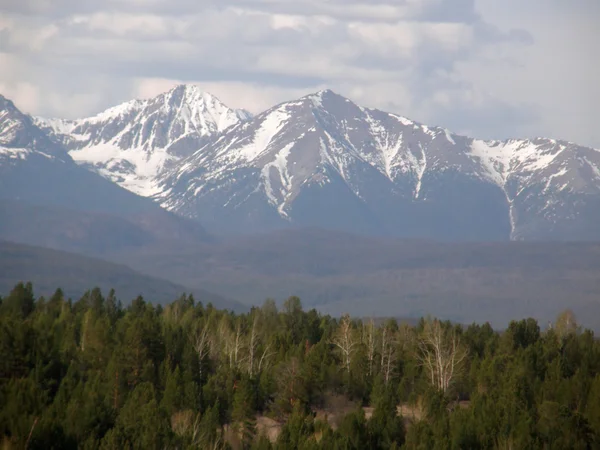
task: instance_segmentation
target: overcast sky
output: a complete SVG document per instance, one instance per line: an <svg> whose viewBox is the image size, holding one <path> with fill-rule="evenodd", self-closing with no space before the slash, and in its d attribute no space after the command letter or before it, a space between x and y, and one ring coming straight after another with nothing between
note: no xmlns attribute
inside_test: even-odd
<svg viewBox="0 0 600 450"><path fill-rule="evenodd" d="M272 105L328 87L362 105L395 112L430 125L445 126L456 132L487 138L548 136L600 147L600 0L133 0L1 0L0 5L0 93L10 98L23 110L33 114L68 118L83 117L132 98L153 96L180 83L195 83L233 107L242 107L256 113Z"/></svg>

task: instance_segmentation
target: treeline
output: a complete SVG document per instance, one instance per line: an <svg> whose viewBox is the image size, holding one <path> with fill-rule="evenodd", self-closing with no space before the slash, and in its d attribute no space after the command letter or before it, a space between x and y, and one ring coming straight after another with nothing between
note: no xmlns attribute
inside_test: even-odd
<svg viewBox="0 0 600 450"><path fill-rule="evenodd" d="M533 318L514 322L500 334L487 324L464 327L429 318L421 319L416 327L390 320L380 322L322 315L314 310L304 311L299 298L291 296L279 310L273 300L240 315L197 302L188 294L165 306L155 306L138 297L125 308L111 290L106 297L96 288L75 302L65 298L60 288L51 298L35 298L32 285L19 283L0 303L0 441L4 449L194 449L389 449L600 449L600 344L589 330L580 330L571 311L566 311L544 332Z"/></svg>

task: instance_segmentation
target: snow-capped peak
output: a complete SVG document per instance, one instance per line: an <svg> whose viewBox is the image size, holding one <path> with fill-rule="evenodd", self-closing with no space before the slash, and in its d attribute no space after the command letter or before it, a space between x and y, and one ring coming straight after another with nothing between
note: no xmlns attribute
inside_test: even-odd
<svg viewBox="0 0 600 450"><path fill-rule="evenodd" d="M67 146L74 159L139 194L150 196L174 212L199 219L221 231L261 231L263 226L281 226L279 221L345 229L381 227L378 231L402 236L459 237L469 239L519 239L585 235L600 238L598 229L600 197L600 151L563 141L545 138L486 141L457 135L444 128L427 126L402 116L360 106L328 89L274 106L254 118L225 106L215 97L192 85L180 85L152 99L129 101L91 118L73 121L37 120ZM7 108L0 115L0 139L29 138ZM13 144L9 158L21 157L25 153Z"/></svg>
<svg viewBox="0 0 600 450"><path fill-rule="evenodd" d="M132 100L110 108L89 118L68 121L37 119L40 126L52 131L55 138L67 147L73 159L94 169L104 176L141 195L151 195L154 191L154 178L180 159L193 153L212 137L250 118L246 111L237 111L226 106L216 97L194 85L182 84L153 98Z"/></svg>
<svg viewBox="0 0 600 450"><path fill-rule="evenodd" d="M426 228L444 233L446 216L437 216L438 211L455 209L458 226L472 223L487 229L474 236L509 236L518 239L530 232L527 223L529 215L539 215L551 225L568 209L568 203L563 197L568 192L575 195L595 193L600 196L600 152L549 139L484 141L458 135L445 128L426 126L402 116L360 106L330 90L323 90L275 106L238 126L231 128L176 165L162 178L156 198L165 208L209 222L236 216L240 227L254 227L262 220L272 220L273 214L286 222L305 221L310 211L309 203L317 201L316 192L333 202L319 213L328 217L313 219L316 226L341 220L340 209L353 205L367 205L368 213L354 211L348 217L358 218L379 210L383 215L372 219L400 230L409 222L418 222L419 214L427 218ZM493 206L488 219L483 219L479 208L488 203ZM260 216L261 207L271 212ZM388 216L395 216L398 222L390 222ZM463 235L469 237L471 233L465 229Z"/></svg>

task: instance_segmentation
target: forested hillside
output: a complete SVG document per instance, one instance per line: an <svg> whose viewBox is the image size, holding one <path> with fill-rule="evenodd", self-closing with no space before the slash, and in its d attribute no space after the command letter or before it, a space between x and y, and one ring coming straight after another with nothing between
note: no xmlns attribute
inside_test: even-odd
<svg viewBox="0 0 600 450"><path fill-rule="evenodd" d="M271 300L243 315L213 308L184 295L163 308L139 297L124 307L112 291L106 296L97 288L75 301L67 300L59 288L51 298L35 298L31 284L18 284L0 303L0 439L4 449L80 448L87 449L225 449L434 449L519 448L588 449L600 447L600 345L591 331L580 329L572 312L565 310L545 332L534 319L512 321L506 331L498 333L487 324L464 327L424 317L414 326L394 321L355 320L346 315L338 319L303 309L299 297L290 297L279 310Z"/></svg>
<svg viewBox="0 0 600 450"><path fill-rule="evenodd" d="M191 289L160 278L151 277L137 272L124 265L112 263L99 259L72 253L0 240L0 292L8 292L20 280L30 280L36 285L36 294L49 296L55 291L57 285L65 286L63 290L66 297L79 298L92 284L108 291L112 288L116 289L121 297L128 299L141 295L151 297L154 303L167 303L183 292L192 292ZM237 311L246 311L250 308L195 286L193 292L198 300L205 302L212 302L216 307L230 309Z"/></svg>

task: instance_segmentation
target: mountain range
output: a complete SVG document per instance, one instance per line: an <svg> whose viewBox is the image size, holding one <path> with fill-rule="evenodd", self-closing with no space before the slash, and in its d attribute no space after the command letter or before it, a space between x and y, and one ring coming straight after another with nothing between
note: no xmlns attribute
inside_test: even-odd
<svg viewBox="0 0 600 450"><path fill-rule="evenodd" d="M363 107L329 90L280 104L256 116L229 108L213 96L189 85L181 85L152 99L131 101L90 118L71 121L38 118L32 119L54 144L62 146L76 162L125 188L157 201L162 207L181 216L198 220L213 233L240 234L307 226L379 236L430 238L444 240L595 240L600 238L600 151L569 142L545 138L487 141L454 134L447 129L423 125L399 115Z"/></svg>
<svg viewBox="0 0 600 450"><path fill-rule="evenodd" d="M4 268L13 268L2 281L7 287L29 276L42 281L44 290L80 275L80 267L90 267L76 290L90 283L123 286L126 294L146 287L149 296L168 295L181 287L214 298L216 306L255 305L271 295L280 301L291 295L300 295L304 303L326 312L414 317L431 314L463 322L492 320L500 327L513 317L531 316L550 321L560 310L570 306L591 326L598 327L598 270L600 258L600 234L600 151L550 138L487 141L459 135L443 128L427 126L402 116L360 106L328 89L273 107L257 115L227 107L214 96L184 84L151 99L130 101L89 118L70 120L35 118L19 110L10 100L0 96L0 240L70 252L64 255L8 243L2 248ZM109 265L78 258L82 255L104 259ZM63 262L54 270L43 269L55 259ZM558 241L585 241L578 245Z"/></svg>

